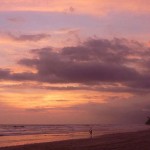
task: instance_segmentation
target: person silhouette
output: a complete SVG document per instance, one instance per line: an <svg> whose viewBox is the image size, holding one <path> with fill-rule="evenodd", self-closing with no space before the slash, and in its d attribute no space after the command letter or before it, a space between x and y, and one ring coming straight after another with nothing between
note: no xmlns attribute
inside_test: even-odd
<svg viewBox="0 0 150 150"><path fill-rule="evenodd" d="M92 139L93 132L92 127L89 131L90 137Z"/></svg>

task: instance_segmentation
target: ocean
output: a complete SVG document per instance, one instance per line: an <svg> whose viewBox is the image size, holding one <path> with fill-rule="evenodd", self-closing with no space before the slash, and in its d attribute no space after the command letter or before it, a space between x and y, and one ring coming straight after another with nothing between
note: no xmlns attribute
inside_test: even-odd
<svg viewBox="0 0 150 150"><path fill-rule="evenodd" d="M144 130L149 128L150 127L142 124L123 125L113 124L68 124L60 125L54 124L56 125L0 125L0 147L29 144L34 143L48 142L65 140L72 139L86 138L90 138L89 131L91 127L93 131L93 137L94 137L107 134L124 132L128 132Z"/></svg>

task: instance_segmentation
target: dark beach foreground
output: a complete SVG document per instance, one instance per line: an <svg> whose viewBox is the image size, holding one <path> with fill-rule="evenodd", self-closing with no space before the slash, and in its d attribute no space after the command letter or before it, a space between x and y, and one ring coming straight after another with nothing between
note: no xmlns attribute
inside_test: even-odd
<svg viewBox="0 0 150 150"><path fill-rule="evenodd" d="M43 143L26 145L20 146L16 146L10 147L0 148L0 150L150 150L150 130L144 130L146 131L131 132L125 133L121 133L105 135L91 139L86 139L70 140L55 142Z"/></svg>

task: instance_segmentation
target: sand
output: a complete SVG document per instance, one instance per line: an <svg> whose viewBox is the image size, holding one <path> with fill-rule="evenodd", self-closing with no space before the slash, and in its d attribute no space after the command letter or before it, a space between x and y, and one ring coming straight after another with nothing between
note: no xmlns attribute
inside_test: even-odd
<svg viewBox="0 0 150 150"><path fill-rule="evenodd" d="M134 132L126 133L122 133L105 135L91 139L86 139L70 140L55 142L43 143L26 145L20 146L8 147L4 148L0 148L0 150L150 150L150 130L147 130L143 131Z"/></svg>

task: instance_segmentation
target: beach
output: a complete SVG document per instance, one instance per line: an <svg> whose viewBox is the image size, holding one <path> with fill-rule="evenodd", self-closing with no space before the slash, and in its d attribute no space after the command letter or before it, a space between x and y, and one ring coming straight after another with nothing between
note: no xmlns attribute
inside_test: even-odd
<svg viewBox="0 0 150 150"><path fill-rule="evenodd" d="M97 137L95 137L92 139L89 138L85 139L68 140L64 141L51 142L43 143L33 144L18 146L14 146L10 147L0 148L0 150L149 150L150 148L150 130L146 130L142 131L132 132L120 133L110 134Z"/></svg>

